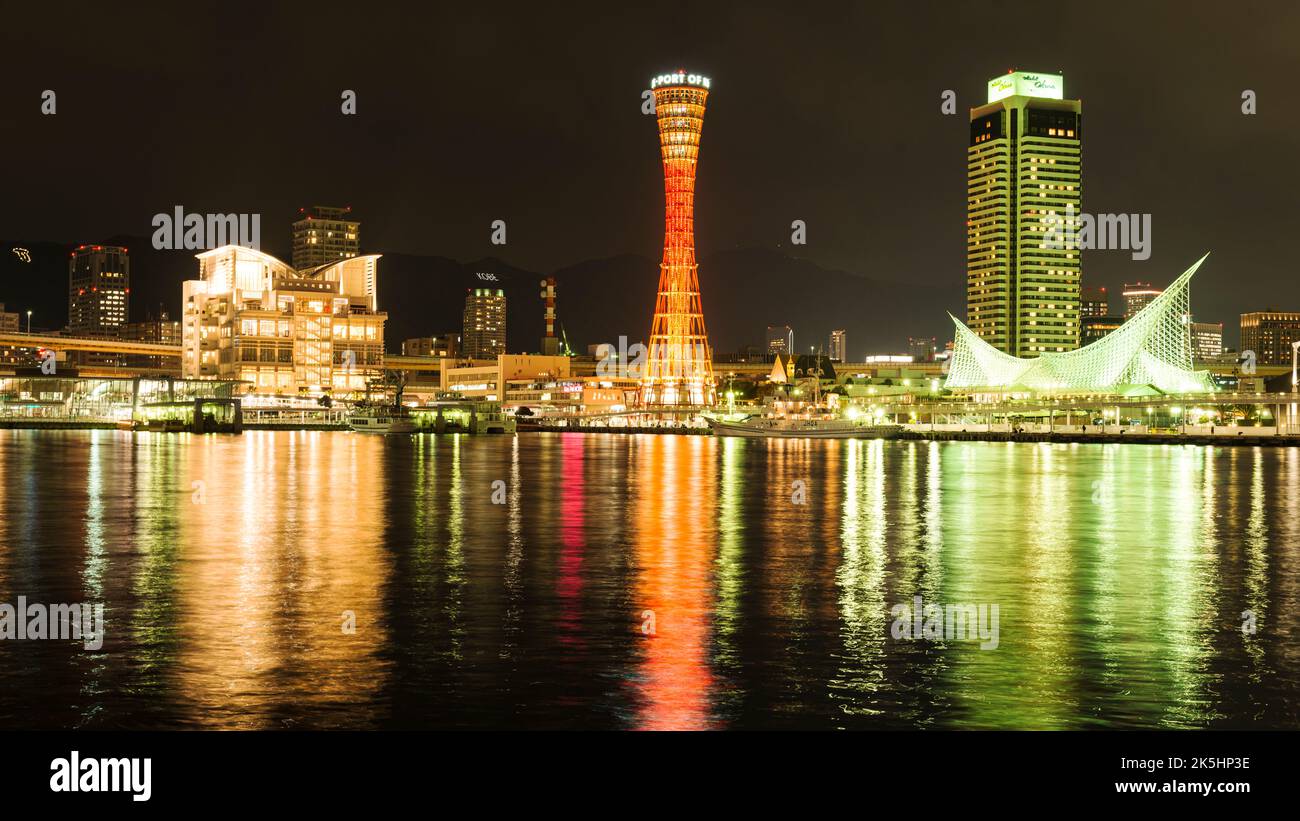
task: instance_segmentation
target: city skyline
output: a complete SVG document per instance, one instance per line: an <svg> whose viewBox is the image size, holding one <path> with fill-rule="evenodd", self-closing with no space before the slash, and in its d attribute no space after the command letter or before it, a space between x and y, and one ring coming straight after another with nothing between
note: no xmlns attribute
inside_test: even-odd
<svg viewBox="0 0 1300 821"><path fill-rule="evenodd" d="M1216 254L1197 292L1219 307L1233 347L1237 314L1300 303L1300 292L1282 267L1285 208L1266 207L1274 187L1247 196L1232 189L1254 173L1295 173L1257 160L1253 150L1232 158L1236 175L1206 180L1187 169L1221 166L1203 154L1230 145L1274 145L1295 131L1285 88L1267 85L1278 74L1270 39L1225 62L1242 81L1229 87L1223 70L1209 78L1131 54L1151 93L1136 103L1124 79L1105 68L1123 62L1129 47L1082 23L1083 34L1016 45L995 57L962 45L921 72L869 85L871 73L819 56L849 81L840 91L810 87L814 69L782 65L759 70L734 48L706 48L689 32L672 48L722 80L727 102L710 117L711 171L702 185L697 233L702 249L769 248L862 276L935 288L949 311L962 299L962 162L967 110L983 103L987 78L1015 65L1062 72L1074 96L1089 104L1089 140L1083 174L1090 209L1153 213L1156 229L1154 256L1141 263L1114 251L1084 251L1084 283L1119 290L1125 281L1166 279L1209 246ZM407 145L386 128L396 116L409 120L405 130L447 138L418 98L406 100L378 90L386 64L364 69L369 85L341 79L279 97L271 89L247 88L229 104L251 113L314 101L302 114L357 162L307 163L318 147L294 144L304 163L273 163L279 138L220 140L222 165L238 160L243 173L214 175L211 163L173 162L166 156L143 169L130 152L96 147L79 162L84 167L103 165L140 183L105 199L54 203L33 174L62 175L58 164L35 162L16 169L15 181L34 195L7 223L6 240L104 241L113 236L148 236L148 218L181 202L190 212L260 212L268 221L266 251L290 259L288 218L310 202L350 203L368 226L362 241L370 252L433 254L466 261L496 256L524 269L550 275L556 267L629 253L654 258L655 169L643 157L648 138L637 89L672 56L653 35L664 25L648 17L650 30L618 54L600 53L599 70L576 71L543 62L527 72L510 72L513 62L479 71L469 85L482 96L460 101L479 116L460 121L478 138L459 144L454 168L437 161L439 150L405 164L407 181L374 195L376 161L390 172ZM83 122L88 102L102 100L98 82L80 73L66 81L57 114L40 121L38 88L26 108L16 95L9 103L40 127L16 131L16 147L38 157L58 149L62 126ZM541 83L571 89L600 115L590 127L575 132L553 116L523 117L506 131L495 125L544 103ZM531 162L536 147L565 145L596 162L595 172L553 189L565 207L537 208L538 175L563 172L567 161ZM745 21L714 11L752 38L772 37L788 17L778 10L760 8ZM843 139L794 126L808 120L809 87L820 102L831 102ZM907 124L905 141L868 126L870 109L892 104ZM881 208L906 189L894 165L911 166L926 197L906 208ZM794 115L759 128L760 93ZM851 162L888 146L903 152L900 163ZM190 106L174 105L159 113L176 127L198 115ZM339 91L358 85L354 119L339 112ZM1248 87L1261 96L1258 115L1242 115L1240 93ZM848 31L865 23L858 11L827 12ZM498 192L499 208L466 187L472 177ZM498 218L510 227L507 245L492 246L490 226ZM808 245L792 245L789 225L795 218L806 222ZM943 331L942 311L916 318L925 333ZM797 161L774 168L766 158L778 144ZM957 9L943 26L968 26L971 12ZM848 322L832 319L808 332L819 338ZM1180 125L1195 122L1202 140L1179 139ZM410 184L431 174L441 182L419 194ZM213 135L200 130L191 149L201 156ZM940 113L947 89L956 95L956 115ZM153 167L170 167L174 181L159 185ZM57 87L62 82L57 69L34 85ZM264 177L280 183L251 189L247 180ZM1238 202L1227 214L1205 203ZM588 24L610 27L614 19L598 15ZM396 140L397 152L366 150ZM1187 196L1191 180L1212 187ZM469 25L487 26L491 17L473 17ZM868 339L860 328L848 327L856 340ZM843 106L856 98L866 112ZM23 300L2 294L11 309ZM27 142L43 131L48 142Z"/></svg>

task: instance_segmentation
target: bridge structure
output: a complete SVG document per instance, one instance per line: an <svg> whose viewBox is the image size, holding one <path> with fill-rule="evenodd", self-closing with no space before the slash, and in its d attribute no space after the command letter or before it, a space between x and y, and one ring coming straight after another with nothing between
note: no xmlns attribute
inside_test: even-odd
<svg viewBox="0 0 1300 821"><path fill-rule="evenodd" d="M152 368L100 366L80 366L78 370L87 375L116 375L126 373L145 375L180 375L179 363L183 348L179 345L105 338L36 333L0 332L0 347L43 349L58 351L77 351L144 356L174 357L178 364L173 368ZM441 371L442 359L432 357L385 355L385 369L436 373Z"/></svg>

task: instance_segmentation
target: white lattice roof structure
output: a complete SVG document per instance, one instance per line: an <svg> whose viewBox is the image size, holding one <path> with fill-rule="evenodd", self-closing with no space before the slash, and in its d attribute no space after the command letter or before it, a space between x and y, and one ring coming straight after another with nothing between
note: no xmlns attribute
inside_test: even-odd
<svg viewBox="0 0 1300 821"><path fill-rule="evenodd" d="M945 387L949 389L1028 390L1049 393L1201 393L1215 390L1208 372L1192 370L1189 291L1190 279L1209 254L1205 255L1174 281L1161 295L1107 336L1075 350L1062 353L1044 353L1037 358L1021 359L995 349L953 316L956 329L954 349Z"/></svg>

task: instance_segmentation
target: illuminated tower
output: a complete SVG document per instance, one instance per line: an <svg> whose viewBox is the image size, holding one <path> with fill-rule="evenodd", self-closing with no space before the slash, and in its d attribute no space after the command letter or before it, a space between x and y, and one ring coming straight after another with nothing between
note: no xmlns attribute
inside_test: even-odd
<svg viewBox="0 0 1300 821"><path fill-rule="evenodd" d="M652 79L665 179L666 205L664 250L655 310L642 382L642 399L646 405L713 405L716 397L712 369L712 357L703 318L694 245L693 206L694 186L701 131L710 82L707 77L680 71Z"/></svg>

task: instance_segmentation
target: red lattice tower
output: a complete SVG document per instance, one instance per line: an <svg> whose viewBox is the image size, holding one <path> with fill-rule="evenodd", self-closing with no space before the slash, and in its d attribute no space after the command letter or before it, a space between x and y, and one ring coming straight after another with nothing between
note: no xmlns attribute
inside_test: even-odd
<svg viewBox="0 0 1300 821"><path fill-rule="evenodd" d="M666 206L663 260L642 385L642 401L647 405L673 406L686 405L713 405L716 399L711 352L704 323L695 254L693 214L694 187L701 132L709 86L709 78L681 71L652 79L665 179Z"/></svg>

